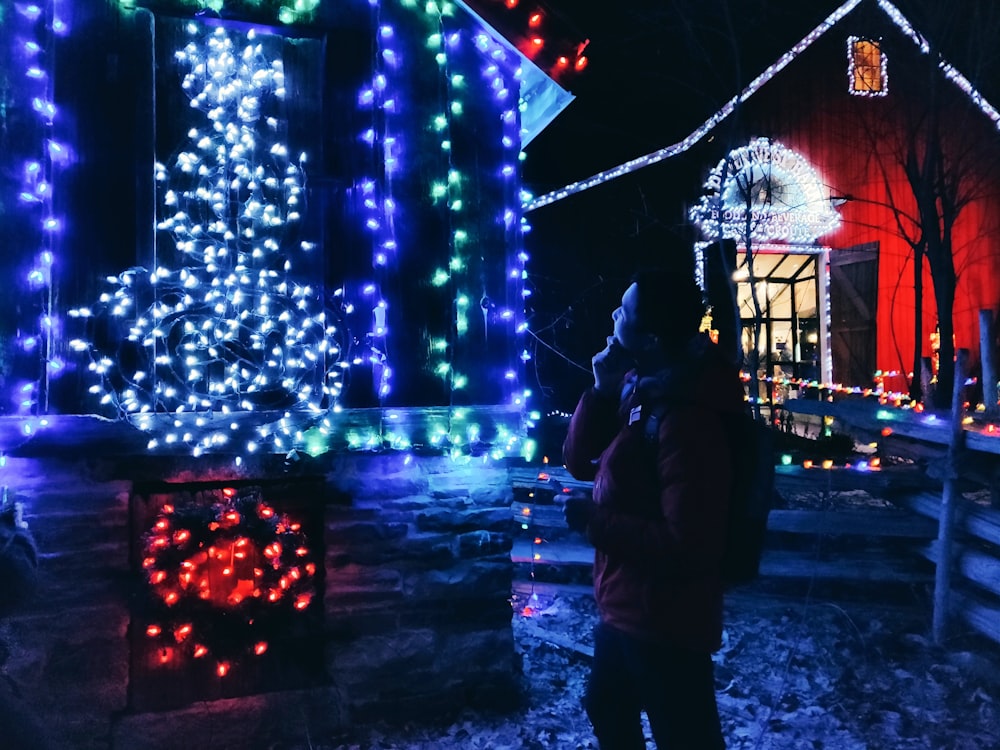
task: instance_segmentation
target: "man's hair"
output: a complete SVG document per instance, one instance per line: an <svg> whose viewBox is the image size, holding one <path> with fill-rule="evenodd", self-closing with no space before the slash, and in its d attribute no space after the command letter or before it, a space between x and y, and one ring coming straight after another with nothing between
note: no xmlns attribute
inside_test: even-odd
<svg viewBox="0 0 1000 750"><path fill-rule="evenodd" d="M685 342L698 332L705 312L702 290L691 276L678 271L662 269L648 269L637 272L632 278L638 288L637 311L640 328L659 337L664 347Z"/></svg>

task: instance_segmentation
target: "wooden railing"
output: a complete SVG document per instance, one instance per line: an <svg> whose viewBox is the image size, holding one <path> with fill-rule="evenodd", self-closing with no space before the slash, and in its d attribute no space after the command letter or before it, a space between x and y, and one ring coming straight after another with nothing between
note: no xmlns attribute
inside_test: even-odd
<svg viewBox="0 0 1000 750"><path fill-rule="evenodd" d="M961 351L956 369L956 385L951 413L931 413L882 405L875 398L837 401L792 399L780 407L795 414L832 417L834 430L855 436L859 441L876 441L883 459L905 459L925 477L926 490L916 492L912 487L886 486L886 496L895 504L936 524L935 538L920 548L920 554L935 565L934 637L939 643L945 639L949 623L957 617L989 639L1000 643L1000 431L985 413L967 413L961 395L965 357Z"/></svg>

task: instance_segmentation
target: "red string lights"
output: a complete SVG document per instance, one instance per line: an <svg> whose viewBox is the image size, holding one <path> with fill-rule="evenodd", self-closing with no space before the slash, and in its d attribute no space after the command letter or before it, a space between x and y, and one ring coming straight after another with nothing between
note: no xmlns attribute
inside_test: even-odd
<svg viewBox="0 0 1000 750"><path fill-rule="evenodd" d="M270 649L266 631L279 628L282 615L306 610L314 597L314 580L317 568L300 525L262 501L257 490L241 493L229 488L217 492L217 501L165 504L143 539L142 566L150 591L149 622L144 632L155 648L154 662L165 666L187 656L195 660L214 655L218 677L229 674L236 660L244 656L262 656Z"/></svg>
<svg viewBox="0 0 1000 750"><path fill-rule="evenodd" d="M484 13L492 16L491 23L514 43L520 51L560 84L565 83L566 78L585 69L588 63L585 51L589 43L589 39L572 38L574 31L569 24L536 0L491 0L490 3L476 3ZM490 14L490 5L503 7L498 11Z"/></svg>

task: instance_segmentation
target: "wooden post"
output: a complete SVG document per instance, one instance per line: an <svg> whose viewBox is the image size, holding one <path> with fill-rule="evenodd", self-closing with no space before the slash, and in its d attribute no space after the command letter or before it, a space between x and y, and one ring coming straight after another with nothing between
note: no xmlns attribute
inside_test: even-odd
<svg viewBox="0 0 1000 750"><path fill-rule="evenodd" d="M936 545L937 561L935 580L933 619L933 640L939 645L943 643L946 635L951 583L953 530L956 499L959 495L956 487L958 454L962 446L964 436L962 422L964 416L962 392L968 360L968 350L960 348L957 352L951 410L951 430L947 453L944 484L938 522L938 536Z"/></svg>
<svg viewBox="0 0 1000 750"><path fill-rule="evenodd" d="M984 413L987 420L994 421L1000 419L1000 405L997 400L998 396L998 385L996 364L995 329L996 322L992 310L982 308L979 312L980 339L981 382L983 395ZM991 499L991 505L995 508L1000 508L1000 477L994 477L989 484Z"/></svg>
<svg viewBox="0 0 1000 750"><path fill-rule="evenodd" d="M729 354L740 368L744 367L745 355L743 351L741 338L742 330L736 298L736 283L733 279L733 273L737 265L737 245L733 239L720 239L705 249L705 284L708 302L712 309L712 326L718 330L718 343L723 353Z"/></svg>
<svg viewBox="0 0 1000 750"><path fill-rule="evenodd" d="M980 309L979 314L981 379L986 419L997 419L1000 415L1000 407L997 402L997 375L995 359L994 332L994 319L992 309Z"/></svg>
<svg viewBox="0 0 1000 750"><path fill-rule="evenodd" d="M922 396L924 404L928 404L932 403L933 397L933 387L932 380L934 376L931 357L921 357L921 369L919 374L921 385Z"/></svg>

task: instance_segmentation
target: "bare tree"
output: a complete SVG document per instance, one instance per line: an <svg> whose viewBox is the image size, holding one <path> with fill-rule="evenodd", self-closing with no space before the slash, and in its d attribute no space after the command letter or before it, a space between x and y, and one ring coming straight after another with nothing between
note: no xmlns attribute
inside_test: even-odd
<svg viewBox="0 0 1000 750"><path fill-rule="evenodd" d="M913 366L910 394L915 400L923 400L920 374L922 367L924 261L929 269L936 307L939 338L939 363L933 403L936 408L948 408L954 377L954 303L959 276L956 266L956 223L967 206L997 193L992 177L1000 163L1000 135L971 99L968 80L944 62L939 49L960 37L966 40L965 55L975 71L984 70L993 45L986 42L1000 33L1000 13L983 11L975 24L957 24L960 15L936 2L920 1L924 23L938 34L940 47L928 42L929 50L919 58L925 63L905 70L895 67L894 92L886 107L861 109L862 131L869 135L870 161L881 179L886 205L894 220L896 234L912 249L913 281L915 300ZM982 54L979 63L975 62L977 45Z"/></svg>

